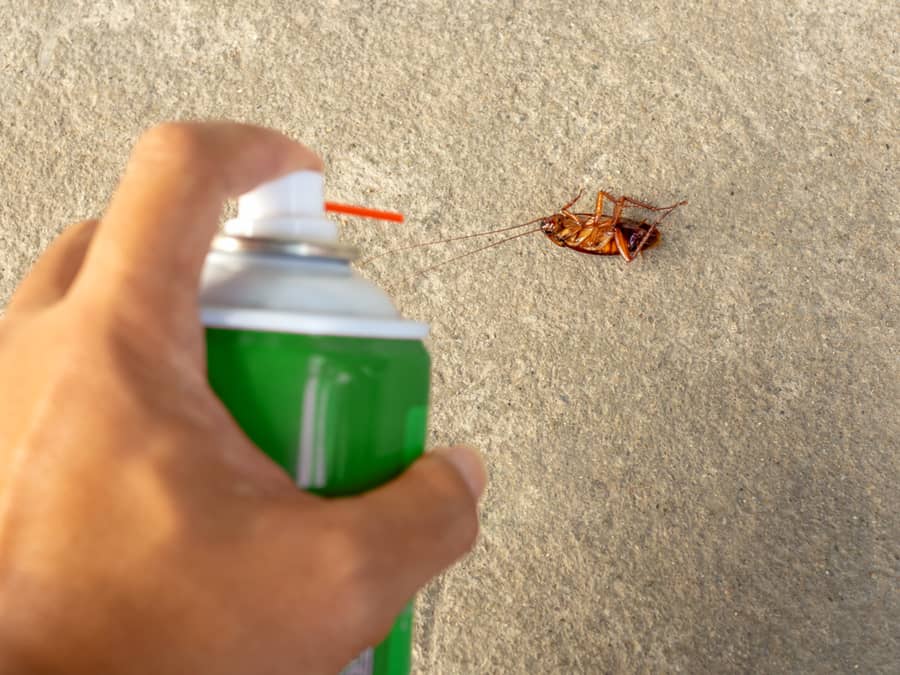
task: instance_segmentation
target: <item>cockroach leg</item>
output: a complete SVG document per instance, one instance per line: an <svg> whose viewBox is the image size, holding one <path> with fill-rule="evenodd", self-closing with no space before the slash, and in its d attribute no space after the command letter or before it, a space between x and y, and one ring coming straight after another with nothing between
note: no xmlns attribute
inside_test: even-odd
<svg viewBox="0 0 900 675"><path fill-rule="evenodd" d="M687 204L687 201L682 201L666 207L655 208L651 210L666 211L655 222L650 225L641 241L635 250L634 255L637 256L643 249L646 243L657 229L657 226L664 220L678 207Z"/></svg>
<svg viewBox="0 0 900 675"><path fill-rule="evenodd" d="M566 209L562 209L560 212L564 217L573 222L576 227L581 227L582 224L578 217Z"/></svg>
<svg viewBox="0 0 900 675"><path fill-rule="evenodd" d="M623 206L629 205L644 209L651 211L669 211L679 206L686 204L688 202L684 201L669 206L659 207L640 201L628 196L623 196L617 200L622 202ZM607 197L612 198L612 196L607 193Z"/></svg>
<svg viewBox="0 0 900 675"><path fill-rule="evenodd" d="M653 223L647 230L647 231L637 247L636 247L633 256L637 257L641 252L646 243L656 229L656 223Z"/></svg>
<svg viewBox="0 0 900 675"><path fill-rule="evenodd" d="M613 198L614 202L614 208L610 224L613 226L617 225L621 218L621 214L624 207L624 198L617 199ZM607 192L606 197L612 197Z"/></svg>
<svg viewBox="0 0 900 675"><path fill-rule="evenodd" d="M563 212L567 210L580 200L584 192L584 188L581 188L573 199L561 208L559 212Z"/></svg>
<svg viewBox="0 0 900 675"><path fill-rule="evenodd" d="M628 264L634 259L629 249L627 239L623 231L620 227L614 227L614 234L617 247L620 253L623 257Z"/></svg>

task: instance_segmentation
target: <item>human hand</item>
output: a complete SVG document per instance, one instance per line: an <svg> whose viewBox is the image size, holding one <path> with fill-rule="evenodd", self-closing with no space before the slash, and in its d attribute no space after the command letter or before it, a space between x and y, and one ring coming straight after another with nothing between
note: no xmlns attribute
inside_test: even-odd
<svg viewBox="0 0 900 675"><path fill-rule="evenodd" d="M417 588L471 548L477 533L477 500L486 484L484 470L476 453L460 448L427 454L395 481L362 496L328 500L299 491L290 478L245 437L206 383L203 330L198 313L198 277L224 201L291 171L322 168L319 158L306 148L270 130L227 123L161 125L140 139L104 217L70 227L46 252L16 292L0 322L0 673L335 673L364 648L378 642Z"/></svg>

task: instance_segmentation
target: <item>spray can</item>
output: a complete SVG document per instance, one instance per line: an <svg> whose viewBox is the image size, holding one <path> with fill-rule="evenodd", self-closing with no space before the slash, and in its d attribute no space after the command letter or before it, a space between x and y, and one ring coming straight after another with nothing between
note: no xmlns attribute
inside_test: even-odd
<svg viewBox="0 0 900 675"><path fill-rule="evenodd" d="M422 342L428 325L402 319L385 293L353 272L349 266L355 251L338 241L336 225L325 218L323 178L319 172L303 171L270 182L239 198L237 215L214 240L203 271L201 291L202 318L206 328L209 383L251 440L295 478L298 487L326 497L350 495L368 490L398 475L423 452L427 420L430 360ZM342 671L346 675L406 675L411 668L412 602L397 619L387 639L365 651Z"/></svg>

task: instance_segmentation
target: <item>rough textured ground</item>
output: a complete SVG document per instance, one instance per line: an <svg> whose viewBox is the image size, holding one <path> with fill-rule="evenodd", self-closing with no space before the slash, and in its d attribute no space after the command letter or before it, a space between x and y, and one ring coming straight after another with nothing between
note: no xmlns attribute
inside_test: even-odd
<svg viewBox="0 0 900 675"><path fill-rule="evenodd" d="M565 252L534 234L409 282L409 271L465 249L461 246L375 262L364 271L394 294L405 315L431 322L434 365L432 441L469 441L485 449L492 477L480 545L467 561L434 583L420 599L416 656L419 673L758 672L895 672L900 658L898 578L900 393L898 322L898 10L885 0L775 2L393 2L31 1L0 0L0 303L64 223L101 211L133 140L147 125L170 118L225 117L272 125L307 142L327 157L329 198L400 209L410 216L406 226L346 222L345 237L375 252L406 242L508 225L553 211L579 186L625 192L663 203L687 197L691 204L673 216L662 245L634 265Z"/></svg>

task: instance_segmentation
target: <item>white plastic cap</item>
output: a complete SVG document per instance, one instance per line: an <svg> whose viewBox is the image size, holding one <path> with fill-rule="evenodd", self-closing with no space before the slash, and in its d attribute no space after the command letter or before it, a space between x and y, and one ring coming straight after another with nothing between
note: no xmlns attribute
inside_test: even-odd
<svg viewBox="0 0 900 675"><path fill-rule="evenodd" d="M324 181L322 173L315 171L299 171L262 185L238 198L238 216L226 222L224 229L225 234L237 236L332 242L338 238L336 225L325 218L324 203Z"/></svg>

